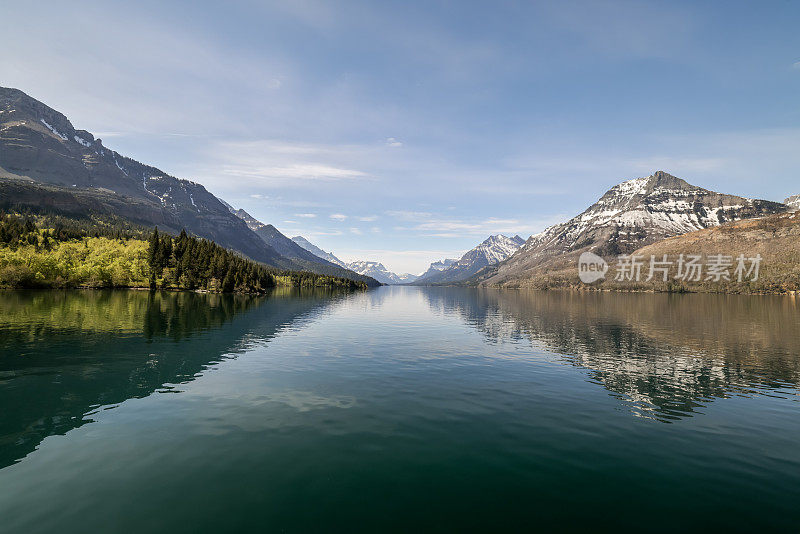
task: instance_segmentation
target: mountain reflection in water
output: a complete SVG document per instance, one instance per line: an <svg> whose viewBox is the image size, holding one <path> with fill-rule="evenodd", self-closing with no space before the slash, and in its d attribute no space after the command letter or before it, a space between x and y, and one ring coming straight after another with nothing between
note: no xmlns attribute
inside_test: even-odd
<svg viewBox="0 0 800 534"><path fill-rule="evenodd" d="M156 391L178 391L178 385L193 380L211 365L245 351L249 342L265 342L294 321L336 301L342 294L322 291L277 290L268 296L203 294L187 292L100 291L37 291L0 293L0 404L3 408L0 420L0 469L28 455L47 436L61 434L91 422L94 410L111 408L128 399L145 397Z"/></svg>
<svg viewBox="0 0 800 534"><path fill-rule="evenodd" d="M735 395L768 395L800 400L800 300L792 297L691 294L650 294L544 291L465 290L457 288L432 288L424 292L431 308L445 314L455 314L485 335L488 340L499 342L527 340L534 346L555 354L556 360L588 370L590 380L604 387L628 404L633 414L657 419L666 422L700 412L705 403Z"/></svg>

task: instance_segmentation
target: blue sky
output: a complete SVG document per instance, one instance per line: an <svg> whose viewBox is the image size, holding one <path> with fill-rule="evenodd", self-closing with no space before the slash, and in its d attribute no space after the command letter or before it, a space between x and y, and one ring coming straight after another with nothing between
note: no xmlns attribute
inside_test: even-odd
<svg viewBox="0 0 800 534"><path fill-rule="evenodd" d="M492 233L529 235L580 212L616 182L664 170L709 189L778 201L800 191L800 30L800 2L633 2L611 1L499 2L440 1L320 2L314 0L231 2L0 2L5 20L0 85L17 87L66 114L76 126L100 135L108 147L177 176L201 182L214 193L291 236L301 234L344 259L381 260L394 272L420 272L434 259L458 256Z"/></svg>

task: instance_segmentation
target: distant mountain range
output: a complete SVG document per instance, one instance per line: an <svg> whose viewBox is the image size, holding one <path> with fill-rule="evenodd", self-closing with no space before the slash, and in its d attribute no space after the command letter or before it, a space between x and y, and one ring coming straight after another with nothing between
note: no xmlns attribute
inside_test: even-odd
<svg viewBox="0 0 800 534"><path fill-rule="evenodd" d="M182 229L240 253L249 258L280 269L302 270L366 280L363 276L322 261L304 251L270 225L254 226L252 218L245 220L198 183L173 177L162 171L124 156L106 147L88 131L76 129L64 115L16 89L0 87L0 209L23 209L52 212L75 217L99 216L120 218L145 227L157 226L161 229L176 234Z"/></svg>
<svg viewBox="0 0 800 534"><path fill-rule="evenodd" d="M428 285L461 282L467 280L486 267L499 263L514 254L526 241L519 236L509 237L499 234L490 237L466 253L458 260L444 260L444 262L432 264L428 270L413 283L416 285Z"/></svg>
<svg viewBox="0 0 800 534"><path fill-rule="evenodd" d="M660 170L649 177L625 181L613 187L588 209L564 223L555 225L536 235L530 237L518 251L506 260L483 270L471 281L489 285L516 286L547 269L556 269L575 263L579 254L587 250L604 257L629 253L639 248L667 238L733 221L752 218L787 211L787 204L717 193L695 186Z"/></svg>
<svg viewBox="0 0 800 534"><path fill-rule="evenodd" d="M291 239L287 237L271 224L266 224L259 221L242 209L236 209L228 204L223 202L232 213L244 221L250 229L258 235L265 243L278 252L281 256L290 260L301 270L306 270L318 273L348 278L368 282L370 278L369 274L357 272L345 265L322 258L307 250Z"/></svg>
<svg viewBox="0 0 800 534"><path fill-rule="evenodd" d="M417 277L411 274L406 273L402 274L397 274L390 271L381 263L373 261L364 261L344 262L331 253L321 249L302 236L296 236L290 239L297 245L309 252L320 258L350 270L361 275L370 277L384 284L391 285L403 284L413 282Z"/></svg>

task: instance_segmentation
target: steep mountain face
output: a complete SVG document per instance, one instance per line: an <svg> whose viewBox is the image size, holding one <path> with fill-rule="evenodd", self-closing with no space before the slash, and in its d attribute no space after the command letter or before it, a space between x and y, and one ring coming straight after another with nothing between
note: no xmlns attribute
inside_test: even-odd
<svg viewBox="0 0 800 534"><path fill-rule="evenodd" d="M751 218L786 211L785 204L718 193L694 186L661 170L648 177L625 181L613 187L584 212L564 223L553 226L530 238L518 251L505 261L481 273L479 279L487 285L513 285L531 274L532 270L546 267L554 262L566 263L573 262L582 251L590 251L605 257L629 253L638 248L666 238L732 221Z"/></svg>
<svg viewBox="0 0 800 534"><path fill-rule="evenodd" d="M784 204L788 205L792 210L800 210L800 194L789 197L784 200Z"/></svg>
<svg viewBox="0 0 800 534"><path fill-rule="evenodd" d="M120 216L137 223L177 233L183 228L196 235L210 239L227 248L234 249L253 259L273 266L290 268L292 263L286 261L200 184L175 178L154 167L142 164L107 148L89 132L75 129L64 115L16 89L0 88L0 174L4 203L38 209L60 210L75 214L93 213Z"/></svg>
<svg viewBox="0 0 800 534"><path fill-rule="evenodd" d="M292 262L292 268L296 270L305 270L320 274L332 275L366 282L371 285L378 285L375 280L369 276L328 261L305 249L287 237L271 224L265 224L253 217L243 209L236 209L225 203L229 210L238 217L268 245L282 256Z"/></svg>
<svg viewBox="0 0 800 534"><path fill-rule="evenodd" d="M324 251L303 237L301 236L296 236L291 238L291 240L301 247L318 257L335 264L346 268L347 264L331 253Z"/></svg>
<svg viewBox="0 0 800 534"><path fill-rule="evenodd" d="M414 284L422 285L451 283L467 280L486 267L500 262L509 257L521 247L526 241L519 236L509 237L499 234L490 237L468 252L458 260L445 269L434 271L417 279Z"/></svg>

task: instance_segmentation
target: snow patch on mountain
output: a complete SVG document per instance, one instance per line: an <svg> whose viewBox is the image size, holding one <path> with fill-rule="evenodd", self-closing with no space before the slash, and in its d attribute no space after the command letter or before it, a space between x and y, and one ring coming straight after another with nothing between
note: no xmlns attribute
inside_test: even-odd
<svg viewBox="0 0 800 534"><path fill-rule="evenodd" d="M784 199L784 204L788 205L793 211L800 210L800 194L788 197L790 198Z"/></svg>
<svg viewBox="0 0 800 534"><path fill-rule="evenodd" d="M92 146L92 143L88 141L77 135L72 136L76 142L87 148Z"/></svg>
<svg viewBox="0 0 800 534"><path fill-rule="evenodd" d="M55 129L55 128L42 118L40 118L40 122L45 126L56 136L65 141L67 140L67 136L61 133Z"/></svg>

